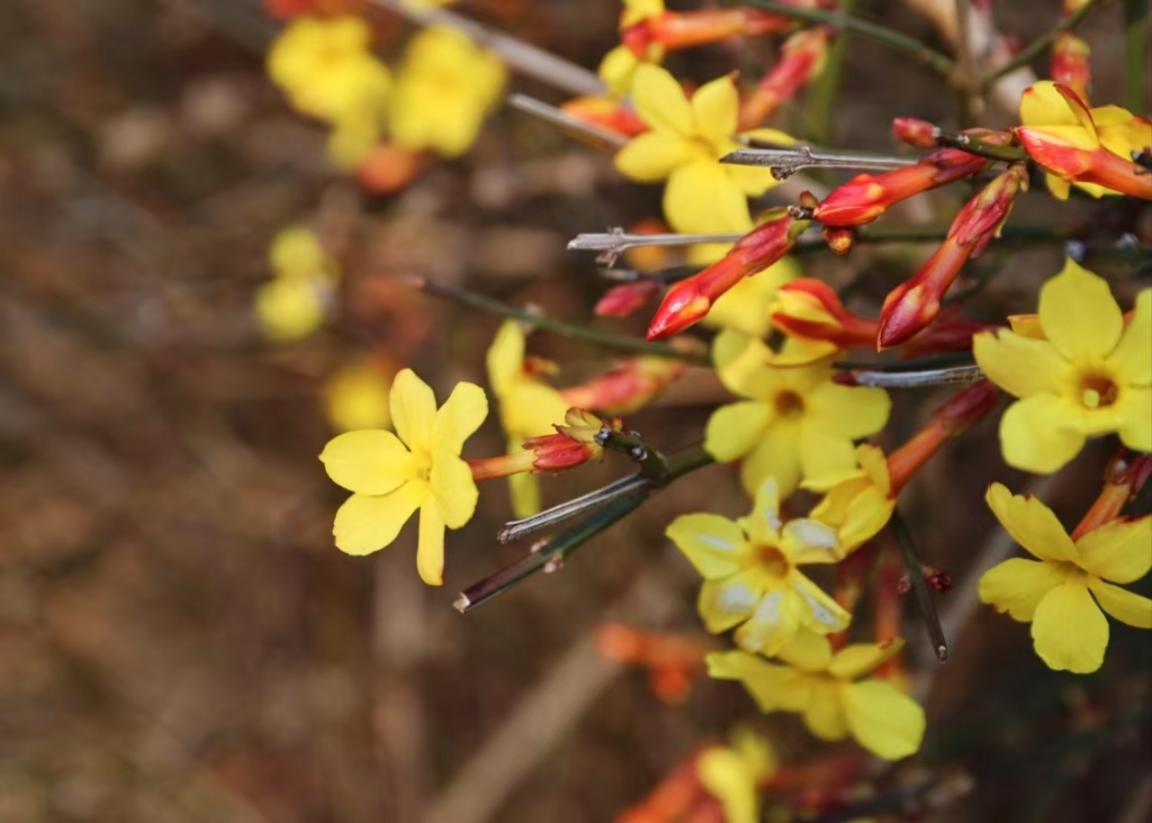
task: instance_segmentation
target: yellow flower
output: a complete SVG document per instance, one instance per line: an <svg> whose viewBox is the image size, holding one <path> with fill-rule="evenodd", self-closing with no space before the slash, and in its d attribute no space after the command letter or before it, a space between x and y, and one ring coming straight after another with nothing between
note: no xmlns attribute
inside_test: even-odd
<svg viewBox="0 0 1152 823"><path fill-rule="evenodd" d="M1152 451L1152 288L1139 293L1132 319L1125 329L1123 316L1105 281L1069 259L1060 273L1045 283L1040 292L1038 316L1044 340L1006 330L982 333L974 337L974 355L983 372L1000 387L1020 399L1009 407L1000 422L1000 438L1005 460L1014 467L1037 473L1054 473L1079 454L1086 438L1116 432L1127 447L1144 452Z"/></svg>
<svg viewBox="0 0 1152 823"><path fill-rule="evenodd" d="M504 85L506 73L502 62L497 56L476 46L467 36L453 29L433 27L418 33L408 45L396 82L391 107L390 134L398 144L409 149L429 149L448 157L455 157L466 151L474 142L485 115L497 100Z"/></svg>
<svg viewBox="0 0 1152 823"><path fill-rule="evenodd" d="M732 138L737 128L739 98L732 76L724 76L699 87L690 100L674 77L661 67L645 64L636 69L631 92L637 113L650 129L634 138L616 155L616 166L623 174L640 182L654 182L667 179L662 208L669 223L679 232L747 232L753 227L745 197L760 194L776 183L769 170L735 165L721 165L717 159L738 147ZM792 143L791 138L779 132L754 134L779 142Z"/></svg>
<svg viewBox="0 0 1152 823"><path fill-rule="evenodd" d="M768 739L749 730L739 729L732 736L731 746L711 746L702 751L697 762L697 774L702 787L721 802L725 823L756 823L760 820L759 811L760 783L778 769L778 758Z"/></svg>
<svg viewBox="0 0 1152 823"><path fill-rule="evenodd" d="M510 320L502 324L486 355L489 381L498 400L501 424L508 437L508 454L523 452L522 443L530 438L554 433L554 424L563 424L569 405L558 391L525 372L525 333L518 322ZM508 476L512 505L516 517L523 518L540 511L540 496L536 477L527 472Z"/></svg>
<svg viewBox="0 0 1152 823"><path fill-rule="evenodd" d="M380 124L390 84L388 68L370 52L371 31L367 21L357 17L314 18L301 16L285 28L272 46L268 56L268 70L272 79L287 95L293 106L300 111L333 124L370 113Z"/></svg>
<svg viewBox="0 0 1152 823"><path fill-rule="evenodd" d="M377 429L344 433L329 441L320 457L331 480L353 493L336 514L333 533L337 547L349 554L366 555L390 545L413 512L420 509L417 566L420 576L428 585L441 585L444 560L444 529L460 529L474 514L478 493L469 464L459 456L465 441L482 423L488 412L487 399L478 385L459 382L444 405L438 409L431 388L407 368L395 377L390 396L391 415L397 434Z"/></svg>
<svg viewBox="0 0 1152 823"><path fill-rule="evenodd" d="M619 45L608 52L599 65L598 74L608 87L610 95L617 98L629 94L637 68L645 62L659 63L664 57L664 47L658 43L652 43L646 49L643 60L639 59L627 45ZM624 7L619 25L622 30L630 27L648 18L662 15L665 10L663 0L624 0Z"/></svg>
<svg viewBox="0 0 1152 823"><path fill-rule="evenodd" d="M743 651L713 653L707 656L710 677L741 681L763 712L779 710L801 713L810 731L819 738L831 741L842 739L850 735L866 748L883 759L894 760L909 756L918 750L926 727L923 709L911 698L886 681L873 678L861 679L902 648L904 642L898 639L886 644L852 644L834 653L826 637L810 632L802 632L778 655L787 665L776 664Z"/></svg>
<svg viewBox="0 0 1152 823"><path fill-rule="evenodd" d="M883 452L877 447L867 444L862 444L856 448L855 456L860 468L833 485L810 513L810 517L835 529L840 550L846 555L876 535L887 523L895 507L887 461Z"/></svg>
<svg viewBox="0 0 1152 823"><path fill-rule="evenodd" d="M705 579L698 600L698 610L709 632L719 633L741 624L734 637L739 647L771 656L793 640L801 627L825 634L845 630L852 617L797 568L802 564L833 563L841 558L834 530L821 522L799 519L782 523L779 514L779 492L775 478L767 477L758 488L753 513L735 522L718 515L703 513L680 516L669 525L666 533Z"/></svg>
<svg viewBox="0 0 1152 823"><path fill-rule="evenodd" d="M999 482L990 487L985 498L995 515L1014 540L1039 560L1015 558L1000 563L982 576L979 587L980 599L1019 621L1030 622L1035 651L1051 669L1085 673L1096 671L1102 664L1109 636L1109 625L1101 609L1127 625L1152 630L1152 600L1107 582L1130 583L1142 578L1152 567L1152 516L1112 520L1073 541L1048 506L1030 496L1014 495Z"/></svg>
<svg viewBox="0 0 1152 823"><path fill-rule="evenodd" d="M326 415L333 428L341 432L365 429L381 429L390 427L389 392L391 369L387 369L371 358L342 367L325 382L322 395Z"/></svg>
<svg viewBox="0 0 1152 823"><path fill-rule="evenodd" d="M714 302L702 323L708 327L733 329L752 338L762 338L771 331L770 308L776 301L778 287L802 274L798 265L792 258L784 258L761 272L744 278Z"/></svg>
<svg viewBox="0 0 1152 823"><path fill-rule="evenodd" d="M339 273L334 261L326 254L314 232L300 227L290 227L279 232L272 242L269 252L269 261L275 273L274 279L257 289L255 308L259 325L267 338L277 341L297 340L310 334L322 324L334 300Z"/></svg>
<svg viewBox="0 0 1152 823"><path fill-rule="evenodd" d="M790 494L804 479L804 486L822 490L856 469L852 440L876 433L886 424L891 403L883 389L842 386L833 382L830 358L797 366L776 366L775 362L805 362L803 342L790 337L778 358L762 341L747 338L727 329L716 338L712 353L719 377L729 391L748 399L722 407L712 414L706 429L705 448L717 461L728 462L744 457L741 475L745 489L752 495L764 477L776 477L782 495Z"/></svg>

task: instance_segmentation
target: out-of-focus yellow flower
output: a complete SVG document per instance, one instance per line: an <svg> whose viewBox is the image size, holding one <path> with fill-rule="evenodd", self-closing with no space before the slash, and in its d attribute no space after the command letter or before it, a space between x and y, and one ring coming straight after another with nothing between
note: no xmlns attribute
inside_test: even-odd
<svg viewBox="0 0 1152 823"><path fill-rule="evenodd" d="M1112 584L1134 582L1147 574L1152 565L1152 515L1129 519L1112 520L1073 541L1048 506L1031 496L1014 495L999 482L990 487L985 499L1008 534L1038 560L1015 558L998 564L982 576L979 587L980 599L1019 621L1030 622L1035 651L1051 669L1085 673L1096 671L1102 665L1110 629L1103 612L1128 625L1152 630L1152 600Z"/></svg>
<svg viewBox="0 0 1152 823"><path fill-rule="evenodd" d="M339 273L334 260L329 257L312 231L299 227L291 227L278 232L269 249L269 262L276 276L257 290L255 308L260 328L268 339L282 342L300 339L314 332L323 322L334 300Z"/></svg>
<svg viewBox="0 0 1152 823"><path fill-rule="evenodd" d="M903 648L903 640L897 639L885 644L851 644L834 653L826 637L804 630L778 656L788 665L776 664L743 651L712 653L707 658L709 673L713 678L740 680L764 712L780 710L800 713L811 733L824 740L840 740L850 735L866 748L883 759L896 760L917 752L926 726L923 710L913 699L888 682L875 678L861 679Z"/></svg>
<svg viewBox="0 0 1152 823"><path fill-rule="evenodd" d="M850 553L877 534L888 522L895 507L887 461L883 452L877 447L867 444L862 444L856 448L855 455L860 468L833 485L810 513L810 517L835 529L840 550L844 554Z"/></svg>
<svg viewBox="0 0 1152 823"><path fill-rule="evenodd" d="M390 396L391 414L396 433L382 430L351 431L330 440L320 455L330 479L353 494L336 513L333 533L337 547L351 555L366 555L390 545L416 509L420 509L417 566L421 579L429 585L441 585L444 561L444 529L460 529L474 514L478 493L469 464L459 456L465 441L484 421L489 407L481 387L465 382L459 383L443 406L437 409L433 390L409 369L404 369L395 377Z"/></svg>
<svg viewBox="0 0 1152 823"><path fill-rule="evenodd" d="M602 60L598 69L598 74L608 87L613 98L628 95L637 67L646 62L659 63L664 57L664 47L658 43L651 43L646 48L642 60L626 45L622 44L609 51ZM622 30L634 25L648 18L658 16L664 13L665 9L663 0L624 0L624 7L621 15L620 26Z"/></svg>
<svg viewBox="0 0 1152 823"><path fill-rule="evenodd" d="M753 228L745 197L762 193L776 183L769 170L737 165L721 165L718 158L739 147L731 138L736 133L739 101L733 77L723 76L700 87L689 100L677 80L663 68L645 63L636 69L632 86L632 99L637 112L650 130L632 139L616 156L616 167L628 177L645 183L667 179L663 202L664 215L675 230L682 232L746 232ZM751 134L785 144L795 142L782 132L756 132Z"/></svg>
<svg viewBox="0 0 1152 823"><path fill-rule="evenodd" d="M498 98L505 82L506 71L499 57L476 46L467 36L453 29L433 27L420 32L409 43L397 76L390 108L390 131L395 142L408 149L428 149L448 157L455 157L466 151L474 142L484 117Z"/></svg>
<svg viewBox="0 0 1152 823"><path fill-rule="evenodd" d="M801 519L782 522L779 513L779 492L776 480L770 476L760 483L752 513L736 522L707 512L680 516L669 525L666 533L705 579L698 600L698 610L709 632L720 633L740 623L735 635L736 644L749 651L772 656L794 639L801 626L823 634L842 631L850 624L851 616L797 568L802 564L833 563L842 558L834 529L818 521Z"/></svg>
<svg viewBox="0 0 1152 823"><path fill-rule="evenodd" d="M269 76L284 92L297 110L327 122L335 127L329 148L330 153L339 165L351 166L370 149L383 130L386 103L391 82L389 70L370 50L371 31L367 23L358 16L325 18L302 17L294 19L283 31L272 46L267 61Z"/></svg>
<svg viewBox="0 0 1152 823"><path fill-rule="evenodd" d="M375 359L366 359L341 368L326 381L323 390L323 403L327 418L335 430L343 432L365 429L382 429L390 427L389 388L393 372Z"/></svg>
<svg viewBox="0 0 1152 823"><path fill-rule="evenodd" d="M697 763L697 772L700 783L708 793L720 800L724 813L724 823L757 823L760 819L759 812L760 782L777 771L779 760L768 738L748 730L739 729L732 734L731 746L710 746L700 753Z"/></svg>
<svg viewBox="0 0 1152 823"><path fill-rule="evenodd" d="M1127 194L1152 200L1152 178L1132 161L1132 154L1152 147L1152 122L1115 105L1091 108L1071 89L1051 81L1040 81L1024 91L1020 103L1021 126L1015 132L1031 157L1049 172L1047 182L1052 194L1066 200L1071 183L1094 196Z"/></svg>
<svg viewBox="0 0 1152 823"><path fill-rule="evenodd" d="M854 472L856 465L852 441L876 433L886 424L890 407L889 397L883 389L842 386L833 382L829 358L797 366L776 366L775 362L804 362L805 343L790 337L779 357L760 340L750 339L730 330L719 334L712 349L719 378L730 391L748 399L721 407L711 416L706 429L705 449L721 463L744 458L741 475L745 489L753 495L765 477L776 477L782 496L790 493L803 481L806 488L824 489Z"/></svg>
<svg viewBox="0 0 1152 823"><path fill-rule="evenodd" d="M569 404L556 389L529 374L525 368L525 334L519 323L509 320L502 324L487 354L487 367L490 383L498 401L501 424L507 434L509 455L523 452L522 444L530 438L554 433L554 424L564 424ZM528 473L519 473L508 477L513 510L516 517L523 518L540 511L540 496L536 477Z"/></svg>
<svg viewBox="0 0 1152 823"><path fill-rule="evenodd" d="M1041 287L1038 316L1044 340L1006 330L982 333L974 336L974 355L982 370L994 383L1020 399L1006 410L1000 425L1000 438L1005 460L1014 467L1037 473L1049 473L1059 470L1079 453L1086 438L1116 432L1126 446L1144 452L1152 451L1152 288L1139 293L1132 319L1126 329L1123 317L1106 281L1069 259L1060 273Z"/></svg>

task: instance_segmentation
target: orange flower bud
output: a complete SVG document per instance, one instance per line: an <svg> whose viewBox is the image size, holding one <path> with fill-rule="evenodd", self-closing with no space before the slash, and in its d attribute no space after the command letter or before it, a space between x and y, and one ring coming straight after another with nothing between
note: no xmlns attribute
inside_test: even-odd
<svg viewBox="0 0 1152 823"><path fill-rule="evenodd" d="M1021 164L1011 166L965 204L952 223L947 238L915 275L891 291L884 301L876 345L878 349L888 348L906 341L928 325L938 314L943 296L969 258L979 253L999 230L1011 210L1018 192L1027 186L1027 171Z"/></svg>
<svg viewBox="0 0 1152 823"><path fill-rule="evenodd" d="M1064 179L1077 182L1098 184L1114 191L1145 199L1152 199L1152 174L1131 160L1115 154L1102 147L1091 149L1081 149L1063 142L1043 130L1021 127L1015 132L1031 158L1047 170Z"/></svg>
<svg viewBox="0 0 1152 823"><path fill-rule="evenodd" d="M565 103L560 107L563 112L593 125L597 125L627 137L633 137L648 130L648 126L636 113L632 107L621 101L605 96L577 97Z"/></svg>
<svg viewBox="0 0 1152 823"><path fill-rule="evenodd" d="M800 278L782 285L777 292L777 299L771 315L774 324L789 334L798 337L832 342L841 348L858 345L868 345L873 342L877 333L877 322L853 315L843 305L835 291L822 281L810 278Z"/></svg>
<svg viewBox="0 0 1152 823"><path fill-rule="evenodd" d="M894 136L902 142L921 148L934 148L937 144L937 140L940 130L936 125L924 120L908 117L898 117L893 120L892 128Z"/></svg>
<svg viewBox="0 0 1152 823"><path fill-rule="evenodd" d="M595 409L612 414L628 414L646 405L671 382L683 374L687 366L683 362L669 358L639 357L627 360L617 368L582 385L569 388L561 391L562 396L574 408Z"/></svg>
<svg viewBox="0 0 1152 823"><path fill-rule="evenodd" d="M1122 449L1109 463L1106 473L1107 480L1104 488L1096 500L1070 535L1074 541L1080 537L1112 520L1118 518L1123 507L1139 493L1152 474L1152 455L1147 454L1138 456L1128 461L1126 450Z"/></svg>
<svg viewBox="0 0 1152 823"><path fill-rule="evenodd" d="M913 165L877 175L861 174L835 189L814 210L813 217L826 225L837 226L853 226L865 224L874 220L894 204L920 193L978 173L985 167L987 160L960 150L947 148L929 154Z"/></svg>
<svg viewBox="0 0 1152 823"><path fill-rule="evenodd" d="M809 220L797 219L791 212L781 209L771 218L743 236L722 259L694 275L669 288L651 322L647 334L648 340L656 340L684 330L705 317L714 302L746 276L754 274L775 263L792 249L796 238L808 225Z"/></svg>
<svg viewBox="0 0 1152 823"><path fill-rule="evenodd" d="M1087 99L1088 95L1087 90L1091 82L1090 48L1084 40L1070 32L1065 32L1057 37L1053 45L1050 67L1051 79L1070 88L1081 97Z"/></svg>
<svg viewBox="0 0 1152 823"><path fill-rule="evenodd" d="M830 251L837 255L845 255L850 252L855 242L856 236L855 231L849 227L834 227L824 226L821 230Z"/></svg>
<svg viewBox="0 0 1152 823"><path fill-rule="evenodd" d="M741 106L739 121L741 130L753 128L762 122L822 70L827 54L829 35L828 28L816 27L792 34L783 44L781 59L763 78L752 93Z"/></svg>
<svg viewBox="0 0 1152 823"><path fill-rule="evenodd" d="M604 294L596 304L594 308L594 313L599 316L610 317L624 317L631 314L642 306L658 291L660 284L658 280L653 278L646 278L614 287Z"/></svg>
<svg viewBox="0 0 1152 823"><path fill-rule="evenodd" d="M378 194L388 194L393 193L407 186L428 164L428 156L423 152L410 150L391 143L381 143L372 149L361 163L357 171L358 180L365 189Z"/></svg>
<svg viewBox="0 0 1152 823"><path fill-rule="evenodd" d="M708 9L683 12L667 11L641 20L623 29L621 33L622 42L641 60L652 45L658 45L667 50L676 50L713 43L736 36L755 36L788 30L794 26L793 20L766 11L744 8Z"/></svg>
<svg viewBox="0 0 1152 823"><path fill-rule="evenodd" d="M574 468L603 455L603 449L596 437L606 427L616 431L623 430L623 423L618 419L604 421L589 412L574 408L566 412L566 425L555 425L556 433L534 437L525 441L522 445L532 457L531 469L536 473L547 471L553 472Z"/></svg>

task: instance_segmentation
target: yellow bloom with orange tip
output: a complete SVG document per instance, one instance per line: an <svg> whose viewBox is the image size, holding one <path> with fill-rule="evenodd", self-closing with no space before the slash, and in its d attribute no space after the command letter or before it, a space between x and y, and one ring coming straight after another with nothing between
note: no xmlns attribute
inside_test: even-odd
<svg viewBox="0 0 1152 823"><path fill-rule="evenodd" d="M776 477L782 495L790 494L803 480L804 487L823 490L856 470L853 440L877 433L887 422L891 402L883 389L842 386L832 381L831 358L813 352L812 343L789 337L778 354L764 343L732 331L723 331L713 344L713 357L721 383L745 400L717 408L707 423L704 447L718 462L729 462L744 457L741 473L744 488L752 495L765 477Z"/></svg>
<svg viewBox="0 0 1152 823"><path fill-rule="evenodd" d="M652 43L645 49L643 61L626 45L621 44L610 50L601 61L598 68L598 74L608 87L611 96L620 97L628 94L637 68L645 62L659 63L663 59L664 49L660 43ZM624 0L619 27L625 29L650 17L655 17L664 13L665 9L663 0Z"/></svg>
<svg viewBox="0 0 1152 823"><path fill-rule="evenodd" d="M332 481L353 493L336 513L333 533L337 547L351 555L365 555L389 546L412 515L419 509L417 568L423 582L441 586L444 561L444 529L460 529L474 514L478 493L469 464L459 456L465 441L482 423L488 412L487 400L481 388L468 382L458 383L447 401L438 410L432 389L409 368L398 372L391 389L390 404L395 433L378 429L348 432L330 440L319 457Z"/></svg>
<svg viewBox="0 0 1152 823"><path fill-rule="evenodd" d="M344 366L337 371L325 382L322 392L323 406L328 420L334 429L342 432L366 429L381 429L390 427L389 388L393 372L374 359L365 359Z"/></svg>
<svg viewBox="0 0 1152 823"><path fill-rule="evenodd" d="M1066 199L1072 183L1093 196L1127 194L1152 200L1152 178L1132 161L1132 155L1152 147L1152 122L1115 105L1091 108L1069 87L1050 81L1039 81L1024 91L1020 103L1021 126L1014 130L1031 158L1048 171L1047 182L1052 193L1060 199Z"/></svg>
<svg viewBox="0 0 1152 823"><path fill-rule="evenodd" d="M705 579L698 598L698 610L709 632L718 633L739 625L734 638L741 648L768 655L775 654L795 637L801 626L823 634L843 631L852 617L797 568L804 564L832 564L841 558L834 529L820 522L803 519L782 522L779 512L779 489L775 478L768 477L760 483L751 515L735 521L707 512L680 516L669 525L666 533Z"/></svg>
<svg viewBox="0 0 1152 823"><path fill-rule="evenodd" d="M258 323L264 335L274 341L285 342L300 339L312 333L322 325L335 298L339 272L334 260L327 254L314 232L302 227L291 227L278 232L269 249L269 262L274 272L274 278L258 288L255 300L255 309Z"/></svg>
<svg viewBox="0 0 1152 823"><path fill-rule="evenodd" d="M1152 451L1152 288L1140 291L1131 320L1126 328L1122 313L1106 281L1069 259L1060 273L1046 282L1040 292L1038 318L1044 340L1003 329L979 334L973 338L975 359L987 377L1000 387L1020 399L1009 407L1000 422L1000 440L1006 463L1037 474L1057 471L1078 454L1087 438L1115 432L1127 447L1144 452Z"/></svg>
<svg viewBox="0 0 1152 823"><path fill-rule="evenodd" d="M500 96L506 77L504 65L498 56L479 47L461 32L450 28L430 27L417 34L408 44L396 81L390 107L390 133L395 142L407 149L429 149L447 158L462 155L473 144L486 115Z"/></svg>
<svg viewBox="0 0 1152 823"><path fill-rule="evenodd" d="M745 198L760 194L777 183L768 169L719 164L718 159L738 147L731 137L736 133L739 99L733 78L725 75L702 86L689 99L677 80L662 67L646 64L637 67L630 92L637 113L650 129L629 141L616 156L616 168L630 178L642 182L667 181L663 201L664 215L673 228L681 232L747 232L753 227ZM758 136L788 144L795 141L781 132L754 132Z"/></svg>
<svg viewBox="0 0 1152 823"><path fill-rule="evenodd" d="M864 747L883 759L896 760L912 755L919 749L925 729L924 711L912 698L885 680L864 677L902 649L903 641L896 639L885 644L851 644L834 653L827 638L810 631L801 631L793 642L778 654L784 666L743 651L716 652L707 656L709 673L712 678L738 680L745 686L762 711L787 711L801 714L810 731L822 740L835 741L851 736Z"/></svg>
<svg viewBox="0 0 1152 823"><path fill-rule="evenodd" d="M304 113L333 124L366 116L373 117L382 128L384 108L391 82L388 68L370 52L371 30L367 22L359 17L347 16L326 18L298 17L283 30L269 51L267 65L270 77L287 95L294 108Z"/></svg>
<svg viewBox="0 0 1152 823"><path fill-rule="evenodd" d="M490 384L498 401L501 424L508 437L508 454L523 452L522 444L530 438L553 433L555 424L564 424L569 404L558 391L527 372L525 366L526 336L521 324L509 319L501 325L487 353L487 367ZM513 509L516 517L523 518L540 511L540 498L537 478L526 472L508 477Z"/></svg>
<svg viewBox="0 0 1152 823"><path fill-rule="evenodd" d="M1037 559L1012 558L999 564L980 577L979 592L981 600L1021 622L1030 622L1035 651L1050 668L1078 673L1095 672L1102 664L1109 637L1109 626L1103 612L1122 622L1140 629L1152 629L1152 600L1113 584L1135 582L1152 569L1152 515L1112 520L1072 540L1048 506L1031 496L1014 495L999 482L990 487L985 498L995 515L1014 540Z"/></svg>
<svg viewBox="0 0 1152 823"><path fill-rule="evenodd" d="M719 800L723 809L725 823L757 823L760 819L760 783L779 768L778 757L768 738L747 729L737 729L731 736L730 744L726 746L715 745L705 748L699 755L696 766L700 784L710 794Z"/></svg>
<svg viewBox="0 0 1152 823"><path fill-rule="evenodd" d="M887 523L895 508L887 460L880 448L862 443L855 452L858 469L831 486L821 500L810 512L810 517L835 529L840 552L847 555L876 535Z"/></svg>

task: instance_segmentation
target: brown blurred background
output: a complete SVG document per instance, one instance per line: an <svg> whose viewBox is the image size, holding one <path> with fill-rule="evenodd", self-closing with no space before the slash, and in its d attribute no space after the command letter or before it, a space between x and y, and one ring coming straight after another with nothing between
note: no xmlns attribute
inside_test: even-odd
<svg viewBox="0 0 1152 823"><path fill-rule="evenodd" d="M383 307L347 306L325 332L294 345L264 343L252 321L253 290L268 277L265 248L278 229L304 220L325 227L351 280L417 271L586 322L600 288L591 261L562 251L569 235L633 221L656 211L659 190L627 184L613 173L610 160L510 110L498 111L472 155L439 165L398 196L368 197L324 167L322 130L292 113L262 74L262 53L277 27L252 0L6 0L0 13L0 821L602 821L641 798L671 766L739 721L768 732L788 756L818 753L795 718L761 718L738 686L698 681L685 705L669 708L652 697L643 674L601 660L589 638L605 618L696 633L693 574L660 536L672 515L702 508L737 514L745 505L727 468L693 474L581 552L559 574L538 577L464 618L450 607L456 592L524 551L492 539L509 508L502 485L485 486L477 519L450 538L445 589L425 589L413 570L414 529L378 557L349 559L331 545L331 517L343 494L327 481L315 457L330 434L317 398L322 381L345 361L382 346L445 392L456 379L483 380L481 355L498 322L395 289ZM927 556L961 583L943 607L965 627L948 665L934 672L925 752L896 774L960 780L971 790L928 815L941 820L1140 820L1151 806L1147 640L1116 623L1104 671L1081 678L1047 672L1030 651L1026 628L959 600L970 562L998 535L980 500L989 479L1025 484L999 461L992 423L937 459L911 489L905 509ZM869 43L852 41L835 134L839 145L887 151L890 117L905 113L948 122L954 107L931 79ZM523 2L473 4L500 25L590 67L615 39L615 3ZM996 281L979 309L991 317L1031 307L1036 283L1059 268L1059 248L1012 254L1013 277ZM667 449L693 441L707 416L688 391L627 422ZM1092 499L1109 447L1100 442L1043 492L1069 522ZM1113 4L1090 21L1100 102L1118 99L1118 14ZM1148 224L1117 205L1075 204L1057 219L1051 201L1038 195L1017 210L1024 222ZM772 54L764 45L676 58L676 70L701 80ZM603 353L539 333L532 346L578 377L604 367ZM1027 40L1051 25L1056 2L1005 8L1004 28ZM553 503L629 470L611 458L603 466L544 484ZM922 392L900 396L886 443L899 442L940 398ZM904 255L856 258L878 269L863 306L914 267L920 248ZM858 3L859 8L940 45L932 25L901 4ZM908 628L916 666L935 670L916 620ZM468 449L493 454L503 442L493 419ZM814 255L807 271L842 282L848 270ZM1129 273L1117 288L1128 300L1137 285ZM956 197L933 200L945 221ZM782 125L797 128L799 112L787 110ZM558 100L530 82L514 86Z"/></svg>

